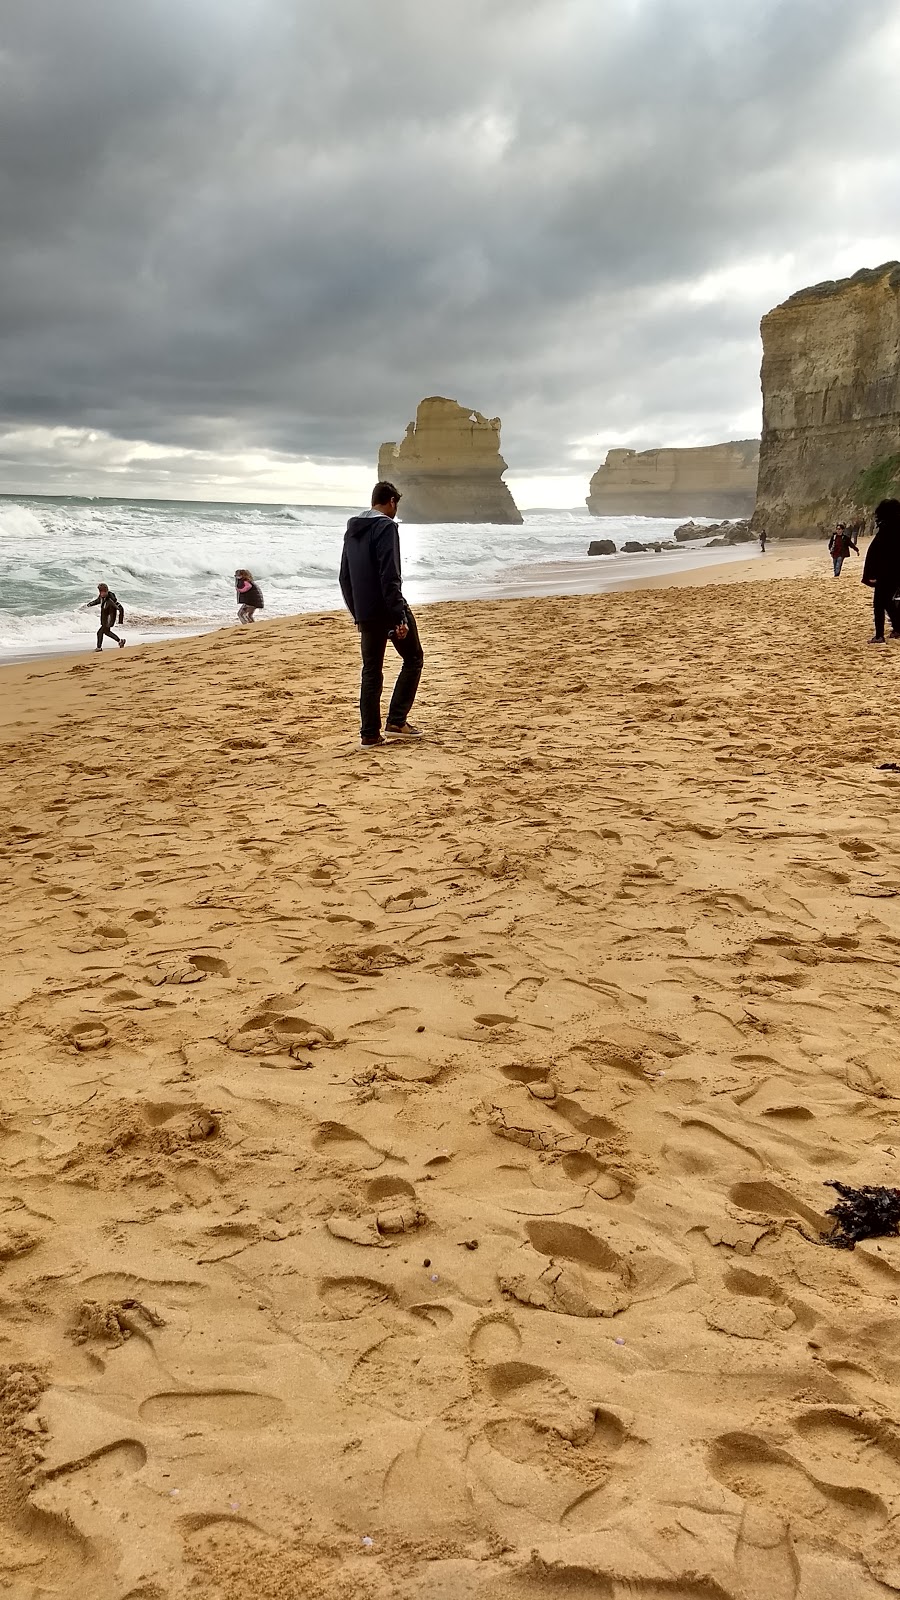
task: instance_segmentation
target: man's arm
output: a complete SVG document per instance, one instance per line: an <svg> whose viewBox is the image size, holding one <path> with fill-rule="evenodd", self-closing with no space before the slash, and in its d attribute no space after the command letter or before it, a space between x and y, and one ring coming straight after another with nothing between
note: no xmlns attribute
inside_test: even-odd
<svg viewBox="0 0 900 1600"><path fill-rule="evenodd" d="M95 598L88 602L86 602L84 608L89 608L101 604L104 597L98 594Z"/></svg>
<svg viewBox="0 0 900 1600"><path fill-rule="evenodd" d="M405 624L405 607L402 594L399 543L399 535L395 524L390 523L387 527L379 530L375 540L375 558L385 610L391 621L397 625Z"/></svg>
<svg viewBox="0 0 900 1600"><path fill-rule="evenodd" d="M339 577L340 587L345 604L355 623L356 619L353 602L353 595L349 572L349 563L345 549L342 554Z"/></svg>

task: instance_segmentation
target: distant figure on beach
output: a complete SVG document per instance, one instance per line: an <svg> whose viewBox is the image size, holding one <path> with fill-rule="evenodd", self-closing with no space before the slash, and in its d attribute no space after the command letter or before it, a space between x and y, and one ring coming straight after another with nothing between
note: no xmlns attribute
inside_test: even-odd
<svg viewBox="0 0 900 1600"><path fill-rule="evenodd" d="M759 535L759 541L760 549L762 554L766 554L767 533L765 529L761 529Z"/></svg>
<svg viewBox="0 0 900 1600"><path fill-rule="evenodd" d="M863 569L862 582L873 589L874 634L869 644L885 643L884 626L886 614L891 623L891 637L900 639L900 610L896 598L900 585L900 500L887 498L879 503L874 512L875 534L867 551Z"/></svg>
<svg viewBox="0 0 900 1600"><path fill-rule="evenodd" d="M113 624L117 622L121 625L124 621L124 610L116 596L105 583L99 583L97 596L91 601L86 603L86 608L100 605L100 626L97 633L96 651L102 651L104 637L109 637L121 648L125 648L126 640L112 631Z"/></svg>
<svg viewBox="0 0 900 1600"><path fill-rule="evenodd" d="M245 569L238 569L235 573L235 587L238 606L238 619L241 624L252 623L255 619L255 610L265 607L262 592L249 571Z"/></svg>
<svg viewBox="0 0 900 1600"><path fill-rule="evenodd" d="M370 510L349 520L345 534L340 571L340 585L345 603L359 631L362 661L360 700L360 743L364 747L385 745L381 730L381 702L384 658L388 639L400 656L403 664L394 687L384 732L397 737L418 738L422 734L407 721L416 696L424 660L415 619L402 594L399 534L395 518L400 494L393 484L382 479L373 488Z"/></svg>
<svg viewBox="0 0 900 1600"><path fill-rule="evenodd" d="M851 549L858 557L859 553L856 537L855 529L848 529L846 523L840 522L830 537L828 547L833 563L834 578L838 578L841 573L843 563Z"/></svg>

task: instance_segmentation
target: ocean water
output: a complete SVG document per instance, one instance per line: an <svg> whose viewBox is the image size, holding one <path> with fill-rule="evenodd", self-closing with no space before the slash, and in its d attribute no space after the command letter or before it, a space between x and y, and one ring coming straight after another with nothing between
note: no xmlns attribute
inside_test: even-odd
<svg viewBox="0 0 900 1600"><path fill-rule="evenodd" d="M337 578L344 527L354 508L34 497L0 497L0 659L91 647L99 613L80 609L106 581L126 609L125 633L130 643L211 629L235 621L233 570L249 568L265 592L265 617L339 608L342 604ZM596 518L578 510L526 512L524 526L464 525L401 526L404 590L411 603L531 592L547 586L541 574L548 564L584 562L591 538L646 539L669 537L680 519ZM638 570L709 561L705 552L679 552L673 555L595 558L599 587L613 587ZM716 551L719 561L733 553Z"/></svg>

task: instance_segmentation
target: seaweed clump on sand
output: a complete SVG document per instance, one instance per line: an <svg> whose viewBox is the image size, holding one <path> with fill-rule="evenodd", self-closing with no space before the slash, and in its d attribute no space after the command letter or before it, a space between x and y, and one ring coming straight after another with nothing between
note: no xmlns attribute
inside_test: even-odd
<svg viewBox="0 0 900 1600"><path fill-rule="evenodd" d="M900 1230L900 1188L873 1186L853 1187L830 1179L826 1184L837 1192L840 1198L836 1205L828 1209L827 1215L835 1218L836 1225L831 1234L822 1235L823 1242L835 1248L853 1249L856 1242L870 1238L897 1235Z"/></svg>

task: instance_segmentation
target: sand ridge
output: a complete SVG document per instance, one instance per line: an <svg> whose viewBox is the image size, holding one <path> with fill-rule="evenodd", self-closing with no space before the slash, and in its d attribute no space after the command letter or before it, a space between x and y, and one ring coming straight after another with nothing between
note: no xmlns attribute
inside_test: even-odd
<svg viewBox="0 0 900 1600"><path fill-rule="evenodd" d="M613 596L436 607L422 612L424 745L361 753L354 746L355 638L341 617L301 619L27 673L5 727L0 1172L0 1556L12 1600L63 1592L75 1600L262 1600L287 1594L379 1600L663 1600L871 1600L899 1588L900 1434L894 1419L900 1240L832 1252L817 1242L831 1196L822 1181L895 1182L898 905L897 778L877 767L900 757L895 650L867 651L865 597L856 585L786 580Z"/></svg>

